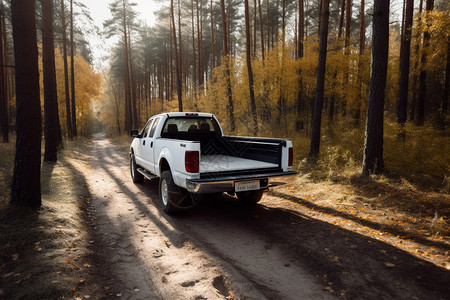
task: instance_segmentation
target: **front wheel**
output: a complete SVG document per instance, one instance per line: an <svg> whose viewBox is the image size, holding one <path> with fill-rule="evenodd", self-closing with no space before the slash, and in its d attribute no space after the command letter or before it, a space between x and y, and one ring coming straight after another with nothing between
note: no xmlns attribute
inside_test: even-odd
<svg viewBox="0 0 450 300"><path fill-rule="evenodd" d="M133 183L142 183L144 179L144 176L140 173L137 170L137 165L135 160L134 153L131 153L130 156L130 171Z"/></svg>
<svg viewBox="0 0 450 300"><path fill-rule="evenodd" d="M252 191L238 192L236 193L239 200L240 200L246 203L253 204L258 203L261 199L263 194L263 190L254 190Z"/></svg>
<svg viewBox="0 0 450 300"><path fill-rule="evenodd" d="M188 209L194 207L199 201L199 197L195 197L188 192L184 189L176 185L173 179L172 175L170 171L163 171L160 178L159 190L159 194L163 209L166 213L171 214L176 212L182 210Z"/></svg>

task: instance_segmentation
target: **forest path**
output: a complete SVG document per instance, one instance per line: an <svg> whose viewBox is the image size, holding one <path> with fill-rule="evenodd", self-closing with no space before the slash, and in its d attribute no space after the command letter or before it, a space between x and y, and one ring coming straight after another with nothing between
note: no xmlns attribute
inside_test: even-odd
<svg viewBox="0 0 450 300"><path fill-rule="evenodd" d="M219 299L223 298L246 299L326 299L334 297L321 283L302 266L297 257L287 256L265 231L256 229L254 223L264 208L259 206L247 206L240 203L235 198L224 196L206 199L197 209L173 216L164 215L159 204L157 179L136 185L130 179L127 155L101 134L96 134L88 155L81 153L79 158L71 163L84 174L91 196L90 206L87 214L92 231L94 252L102 261L101 277L108 289L107 294L130 299Z"/></svg>

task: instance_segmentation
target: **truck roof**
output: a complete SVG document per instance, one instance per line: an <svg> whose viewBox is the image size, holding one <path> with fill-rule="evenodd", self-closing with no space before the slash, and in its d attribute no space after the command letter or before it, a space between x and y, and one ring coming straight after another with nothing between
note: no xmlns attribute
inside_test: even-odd
<svg viewBox="0 0 450 300"><path fill-rule="evenodd" d="M204 117L211 117L214 115L210 113L194 112L169 112L167 113L163 113L160 115L167 115L170 117L182 117L187 116L191 117L195 116Z"/></svg>

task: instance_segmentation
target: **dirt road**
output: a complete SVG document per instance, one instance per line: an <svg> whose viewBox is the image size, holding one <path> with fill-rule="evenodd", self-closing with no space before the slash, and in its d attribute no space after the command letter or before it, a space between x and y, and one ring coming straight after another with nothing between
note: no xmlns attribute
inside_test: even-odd
<svg viewBox="0 0 450 300"><path fill-rule="evenodd" d="M89 153L79 153L79 157L71 163L85 175L91 197L90 206L86 215L94 237L91 242L99 265L97 278L106 288L105 295L131 299L327 299L335 298L396 299L445 299L449 294L449 272L388 245L315 219L297 212L280 208L264 199L260 204L251 206L240 203L237 199L225 195L204 199L197 208L174 216L165 215L158 202L158 180L148 181L137 185L132 183L129 174L127 153L101 135L96 135ZM278 195L279 201L285 201L282 195Z"/></svg>
<svg viewBox="0 0 450 300"><path fill-rule="evenodd" d="M240 205L236 199L224 196L213 199L205 199L204 204L198 210L174 216L169 216L163 213L159 205L157 180L151 181L146 180L143 184L136 185L131 182L126 156L118 151L110 142L98 134L94 140L89 168L84 172L91 195L91 206L90 210L91 226L98 238L94 243L98 253L105 259L104 264L110 266L103 275L107 278L114 294L129 298L197 299L240 298L260 299L269 298L298 299L298 297L313 299L326 299L332 297L317 280L289 257L284 256L278 247L264 239L265 232L255 231L242 221L252 222L258 212L251 207ZM243 213L248 220L243 220Z"/></svg>

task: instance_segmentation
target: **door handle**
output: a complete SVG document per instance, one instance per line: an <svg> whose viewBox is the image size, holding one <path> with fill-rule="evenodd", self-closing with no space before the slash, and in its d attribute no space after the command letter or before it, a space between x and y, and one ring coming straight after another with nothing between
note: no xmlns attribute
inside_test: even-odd
<svg viewBox="0 0 450 300"><path fill-rule="evenodd" d="M150 145L151 149L153 146L153 140Z"/></svg>
<svg viewBox="0 0 450 300"><path fill-rule="evenodd" d="M145 146L146 141L144 139L143 144Z"/></svg>

